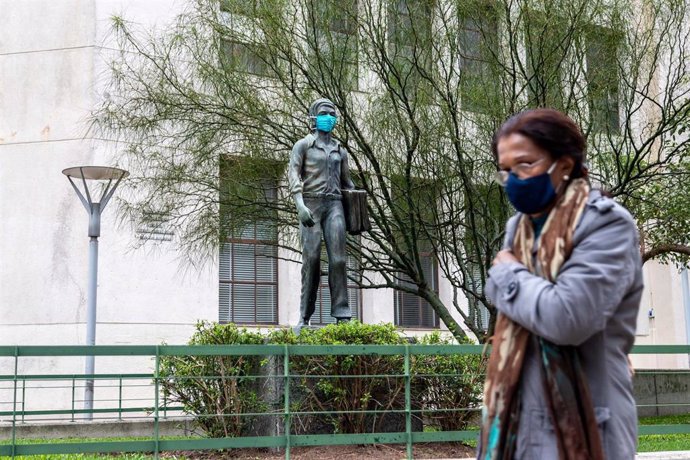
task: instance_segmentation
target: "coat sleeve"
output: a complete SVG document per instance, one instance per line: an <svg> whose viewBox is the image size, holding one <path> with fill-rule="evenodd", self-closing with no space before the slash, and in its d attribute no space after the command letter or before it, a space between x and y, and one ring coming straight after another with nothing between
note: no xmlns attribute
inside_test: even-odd
<svg viewBox="0 0 690 460"><path fill-rule="evenodd" d="M596 218L584 230L584 235L576 245L570 257L563 265L555 283L530 273L521 263L499 264L490 269L486 289L487 294L498 310L533 333L559 345L579 345L604 328L630 287L640 264L637 229L631 217L623 208L617 206L603 215L593 209Z"/></svg>

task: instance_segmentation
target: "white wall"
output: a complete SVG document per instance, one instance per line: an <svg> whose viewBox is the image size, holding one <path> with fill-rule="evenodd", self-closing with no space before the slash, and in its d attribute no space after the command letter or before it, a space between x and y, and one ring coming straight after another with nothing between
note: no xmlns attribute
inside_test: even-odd
<svg viewBox="0 0 690 460"><path fill-rule="evenodd" d="M645 287L642 298L639 317L636 344L643 345L657 345L688 344L688 337L686 326L686 314L681 286L681 275L678 268L652 261L646 263L644 267ZM631 355L632 363L638 368L662 368L667 369L688 368L688 355L656 355ZM653 318L648 317L651 309L653 313Z"/></svg>
<svg viewBox="0 0 690 460"><path fill-rule="evenodd" d="M109 33L112 15L121 15L150 31L171 21L184 5L184 0L26 0L22 1L0 0L0 11L4 12L0 25L0 237L0 344L84 343L88 241L86 213L60 170L66 167L83 164L112 164L119 147L106 141L85 138L87 116L103 96L106 71L103 55L113 44ZM182 272L178 256L170 243L161 243L155 251L131 250L135 235L128 225L117 226L115 200L104 213L101 238L97 343L181 343L186 341L197 319L217 320L218 314L218 267L211 265L201 272ZM672 273L674 269L650 263L645 270L649 287L644 301L654 302L657 317L648 334L639 336L638 343L686 343L678 277ZM298 264L279 263L279 323L294 324L298 321L300 276ZM368 323L392 322L394 297L391 289L363 290L362 318ZM448 281L440 280L440 296L450 306L453 293Z"/></svg>
<svg viewBox="0 0 690 460"><path fill-rule="evenodd" d="M27 0L20 2L2 0L0 10L4 12L0 27L0 232L0 344L84 344L88 244L86 212L60 170L75 165L110 165L118 152L110 143L86 138L86 118L102 96L102 77L105 67L100 55L103 46L110 46L110 16L122 13L145 25L161 24L174 16L182 3L168 0L144 1ZM201 273L182 273L176 252L163 243L155 254L144 251L133 251L134 234L129 225L116 225L116 207L114 199L103 215L100 245L97 343L158 343L163 340L179 343L187 339L197 318L217 320L217 267Z"/></svg>

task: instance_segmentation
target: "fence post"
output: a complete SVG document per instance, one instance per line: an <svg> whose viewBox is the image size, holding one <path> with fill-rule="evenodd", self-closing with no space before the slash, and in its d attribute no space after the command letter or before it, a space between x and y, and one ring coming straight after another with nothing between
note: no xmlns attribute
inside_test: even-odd
<svg viewBox="0 0 690 460"><path fill-rule="evenodd" d="M154 458L157 459L159 458L159 379L160 359L159 346L156 344L155 369L154 379L155 393L154 422Z"/></svg>
<svg viewBox="0 0 690 460"><path fill-rule="evenodd" d="M12 428L12 436L11 457L14 458L16 453L15 451L16 447L16 420L17 398L18 367L18 357L19 355L18 346L15 346L15 352L14 356L15 360L14 367L13 388L13 405Z"/></svg>
<svg viewBox="0 0 690 460"><path fill-rule="evenodd" d="M409 344L405 344L404 370L405 374L405 421L406 427L407 459L411 460L413 457L412 430L411 417L411 387L410 364Z"/></svg>
<svg viewBox="0 0 690 460"><path fill-rule="evenodd" d="M71 421L74 422L75 420L75 386L76 384L74 376L72 379L72 390L71 403L72 401L71 408Z"/></svg>
<svg viewBox="0 0 690 460"><path fill-rule="evenodd" d="M118 408L118 416L119 420L122 420L122 375L120 375L119 380L119 387Z"/></svg>
<svg viewBox="0 0 690 460"><path fill-rule="evenodd" d="M290 434L291 430L290 397L290 374L289 351L289 346L285 343L284 354L284 413L285 417L284 422L284 434L286 439L285 454L285 459L290 460L291 438Z"/></svg>
<svg viewBox="0 0 690 460"><path fill-rule="evenodd" d="M26 379L25 377L22 381L22 411L21 420L23 424L25 421L25 404L26 384Z"/></svg>

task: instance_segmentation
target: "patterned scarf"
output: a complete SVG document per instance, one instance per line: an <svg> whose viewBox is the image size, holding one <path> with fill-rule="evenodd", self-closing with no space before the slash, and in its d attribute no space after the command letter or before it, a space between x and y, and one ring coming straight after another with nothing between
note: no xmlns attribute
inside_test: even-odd
<svg viewBox="0 0 690 460"><path fill-rule="evenodd" d="M558 446L560 460L602 460L604 455L594 413L592 400L576 347L555 345L540 337L532 337L531 333L504 315L499 313L492 339L493 344L488 366L484 390L484 407L479 460L511 460L515 454L520 413L520 395L518 389L525 354L530 340L534 340L542 359L543 389L553 424ZM518 224L512 248L515 255L531 272L555 283L562 264L567 260L573 249L573 235L588 199L590 188L585 179L575 179L568 186L563 196L551 211L544 225L536 256L536 264L532 257L535 240L533 228L528 216L523 215Z"/></svg>

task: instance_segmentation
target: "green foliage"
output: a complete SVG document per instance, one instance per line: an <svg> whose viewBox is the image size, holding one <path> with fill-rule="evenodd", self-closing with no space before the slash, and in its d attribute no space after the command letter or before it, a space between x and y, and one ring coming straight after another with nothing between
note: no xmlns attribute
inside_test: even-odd
<svg viewBox="0 0 690 460"><path fill-rule="evenodd" d="M554 106L565 111L581 126L586 139L591 179L632 209L657 257L685 249L689 255L686 193L690 175L688 168L674 169L687 162L690 139L686 134L690 110L687 76L690 72L688 6L684 1L648 0L641 9L626 0L481 0L441 2L422 0L367 0L332 2L269 0L195 0L167 29L154 34L120 18L112 19L119 53L111 62L112 79L105 98L91 120L98 135L128 146L123 159L132 174L127 184L134 193L122 194L125 216L138 220L149 213L168 215L187 264L201 264L213 259L226 236L254 220L274 219L284 250L299 252L299 245L284 241L297 233L295 207L283 181L268 164L286 165L292 145L308 132L307 108L316 97L329 97L341 116L334 133L348 151L352 170L362 174L374 228L348 247L369 275L357 281L364 286L411 290L427 300L458 339L464 334L449 310L454 309L480 341L487 336L480 311L496 312L482 289L492 257L501 247L503 227L511 211L501 191L490 183L497 166L489 147L494 132L509 115L536 106ZM435 254L440 272L457 294L447 306L431 288L421 260L429 248ZM419 183L433 183L433 207L411 193ZM271 195L255 183L262 172L279 184ZM252 161L227 169L226 156L250 157ZM396 189L411 196L402 207Z"/></svg>
<svg viewBox="0 0 690 460"><path fill-rule="evenodd" d="M662 261L673 262L681 266L687 265L690 261L690 179L690 158L685 161L669 165L668 172L662 179L646 185L628 200L631 209L636 215L640 223L641 237L643 248L643 258L656 258ZM664 248L675 248L675 251L660 251Z"/></svg>
<svg viewBox="0 0 690 460"><path fill-rule="evenodd" d="M690 445L690 434L684 434L650 435L643 435L639 436L638 447L638 452L657 452L668 451L687 450ZM684 414L682 415L659 416L651 417L639 417L639 425L669 425L690 424L690 414Z"/></svg>
<svg viewBox="0 0 690 460"><path fill-rule="evenodd" d="M251 432L257 417L242 414L264 412L267 406L259 398L260 380L256 378L260 367L260 357L248 356L163 356L161 360L160 372L161 382L167 404L175 402L183 404L185 412L196 415L195 422L202 431L211 437L223 437L238 436ZM196 327L196 331L188 343L192 345L218 345L225 344L252 345L264 343L264 339L260 334L241 329L233 324L222 325L217 323L199 322Z"/></svg>
<svg viewBox="0 0 690 460"><path fill-rule="evenodd" d="M290 360L292 412L304 412L293 417L293 432L298 433L354 433L404 431L405 388L404 354L392 355L352 355L292 356ZM261 380L254 377L273 366L282 367L281 363L266 357L234 356L178 356L161 358L161 374L168 402L181 402L188 413L195 415L198 427L210 437L246 435L256 428L256 417L241 414L254 413L268 413L271 404L261 382L267 386L270 379ZM481 390L480 382L483 363L479 356L411 356L411 392L413 415L417 424L425 423L438 430L464 429L479 401ZM390 324L371 325L352 321L347 323L334 324L315 330L304 329L298 337L289 329L274 330L264 336L229 324L199 323L190 344L216 344L365 345L403 345L410 342ZM437 332L421 339L422 344L434 345L455 343L452 338L444 338Z"/></svg>
<svg viewBox="0 0 690 460"><path fill-rule="evenodd" d="M325 356L297 356L291 359L291 374L299 375L293 385L300 393L296 405L297 410L305 412L325 412L321 415L296 417L295 424L297 432L308 433L318 431L345 433L377 432L386 429L396 415L390 414L369 414L361 411L387 411L404 409L405 380L402 375L404 370L404 357L399 355L386 356L329 355ZM395 345L407 343L405 338L399 335L392 324L373 325L352 321L346 323L334 324L315 330L303 330L293 343L309 345L335 345L350 344ZM361 377L366 375L379 377Z"/></svg>
<svg viewBox="0 0 690 460"><path fill-rule="evenodd" d="M483 371L486 365L481 355L417 355L413 361L412 372L417 383L414 387L419 393L415 394L415 399L421 402L425 420L431 426L443 431L465 430L476 415L480 407L484 376ZM418 343L425 345L438 345L455 343L451 339L445 338L438 332L434 332L423 337ZM471 343L467 340L460 343Z"/></svg>
<svg viewBox="0 0 690 460"><path fill-rule="evenodd" d="M413 368L414 379L420 382L415 387L421 392L415 395L416 399L422 402L425 418L431 426L435 426L442 431L464 430L475 416L481 405L485 363L481 355L420 355L415 357ZM425 345L446 345L455 342L449 338L445 338L437 331L423 337L418 343ZM467 339L464 343L470 343Z"/></svg>

